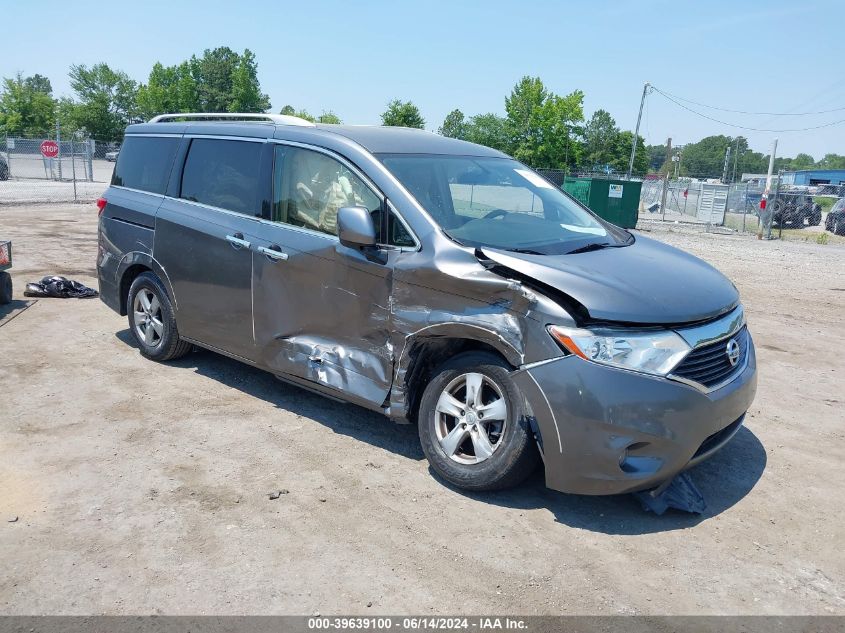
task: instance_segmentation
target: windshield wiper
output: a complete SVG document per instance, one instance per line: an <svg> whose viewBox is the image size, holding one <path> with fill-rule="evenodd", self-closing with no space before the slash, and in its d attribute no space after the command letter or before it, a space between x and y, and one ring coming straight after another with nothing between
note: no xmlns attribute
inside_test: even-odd
<svg viewBox="0 0 845 633"><path fill-rule="evenodd" d="M590 243L575 249L567 252L566 254L574 254L588 252L592 251L601 250L612 246L611 243Z"/></svg>
<svg viewBox="0 0 845 633"><path fill-rule="evenodd" d="M542 255L546 255L546 253L540 252L535 250L524 248L508 248L507 251L512 252L523 254Z"/></svg>

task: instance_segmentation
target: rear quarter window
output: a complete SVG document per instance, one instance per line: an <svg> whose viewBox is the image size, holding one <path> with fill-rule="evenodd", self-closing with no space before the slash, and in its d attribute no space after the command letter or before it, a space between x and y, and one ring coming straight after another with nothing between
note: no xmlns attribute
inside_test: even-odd
<svg viewBox="0 0 845 633"><path fill-rule="evenodd" d="M180 137L137 137L127 136L121 148L114 171L111 184L145 191L158 194L164 193L177 149L180 141Z"/></svg>
<svg viewBox="0 0 845 633"><path fill-rule="evenodd" d="M259 176L260 155L263 144L258 142L210 139L194 139L191 143L183 171L180 198L246 214L256 214L258 206Z"/></svg>

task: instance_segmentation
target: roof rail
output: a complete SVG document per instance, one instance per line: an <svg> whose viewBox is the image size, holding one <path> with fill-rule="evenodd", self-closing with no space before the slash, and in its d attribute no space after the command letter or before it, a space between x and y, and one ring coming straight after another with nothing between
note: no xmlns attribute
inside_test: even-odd
<svg viewBox="0 0 845 633"><path fill-rule="evenodd" d="M158 115L150 119L149 123L158 123L172 121L176 121L182 119L206 121L212 122L217 121L229 122L240 121L251 121L272 123L282 125L289 125L309 127L314 127L314 123L302 118L294 116L277 114L257 113L172 113Z"/></svg>

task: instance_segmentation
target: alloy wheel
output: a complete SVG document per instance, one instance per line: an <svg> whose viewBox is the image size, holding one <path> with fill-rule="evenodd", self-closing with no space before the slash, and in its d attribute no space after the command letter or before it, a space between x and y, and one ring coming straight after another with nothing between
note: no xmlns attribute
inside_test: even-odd
<svg viewBox="0 0 845 633"><path fill-rule="evenodd" d="M508 407L501 387L485 374L474 372L459 375L448 384L441 393L435 409L435 431L437 439L444 453L451 459L462 464L476 464L487 460L500 447L507 423Z"/></svg>
<svg viewBox="0 0 845 633"><path fill-rule="evenodd" d="M141 288L136 295L133 304L135 332L139 339L151 348L158 346L162 339L164 331L161 306L158 298L149 288Z"/></svg>

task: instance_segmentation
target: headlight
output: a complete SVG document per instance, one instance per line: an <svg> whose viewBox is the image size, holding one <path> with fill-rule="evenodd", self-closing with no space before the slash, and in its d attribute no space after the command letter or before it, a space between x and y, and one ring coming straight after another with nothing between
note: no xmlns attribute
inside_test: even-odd
<svg viewBox="0 0 845 633"><path fill-rule="evenodd" d="M549 326L549 332L555 340L567 350L586 360L602 364L659 376L665 376L680 363L691 350L690 346L677 334L671 331L664 330L644 331L571 329L557 326Z"/></svg>

